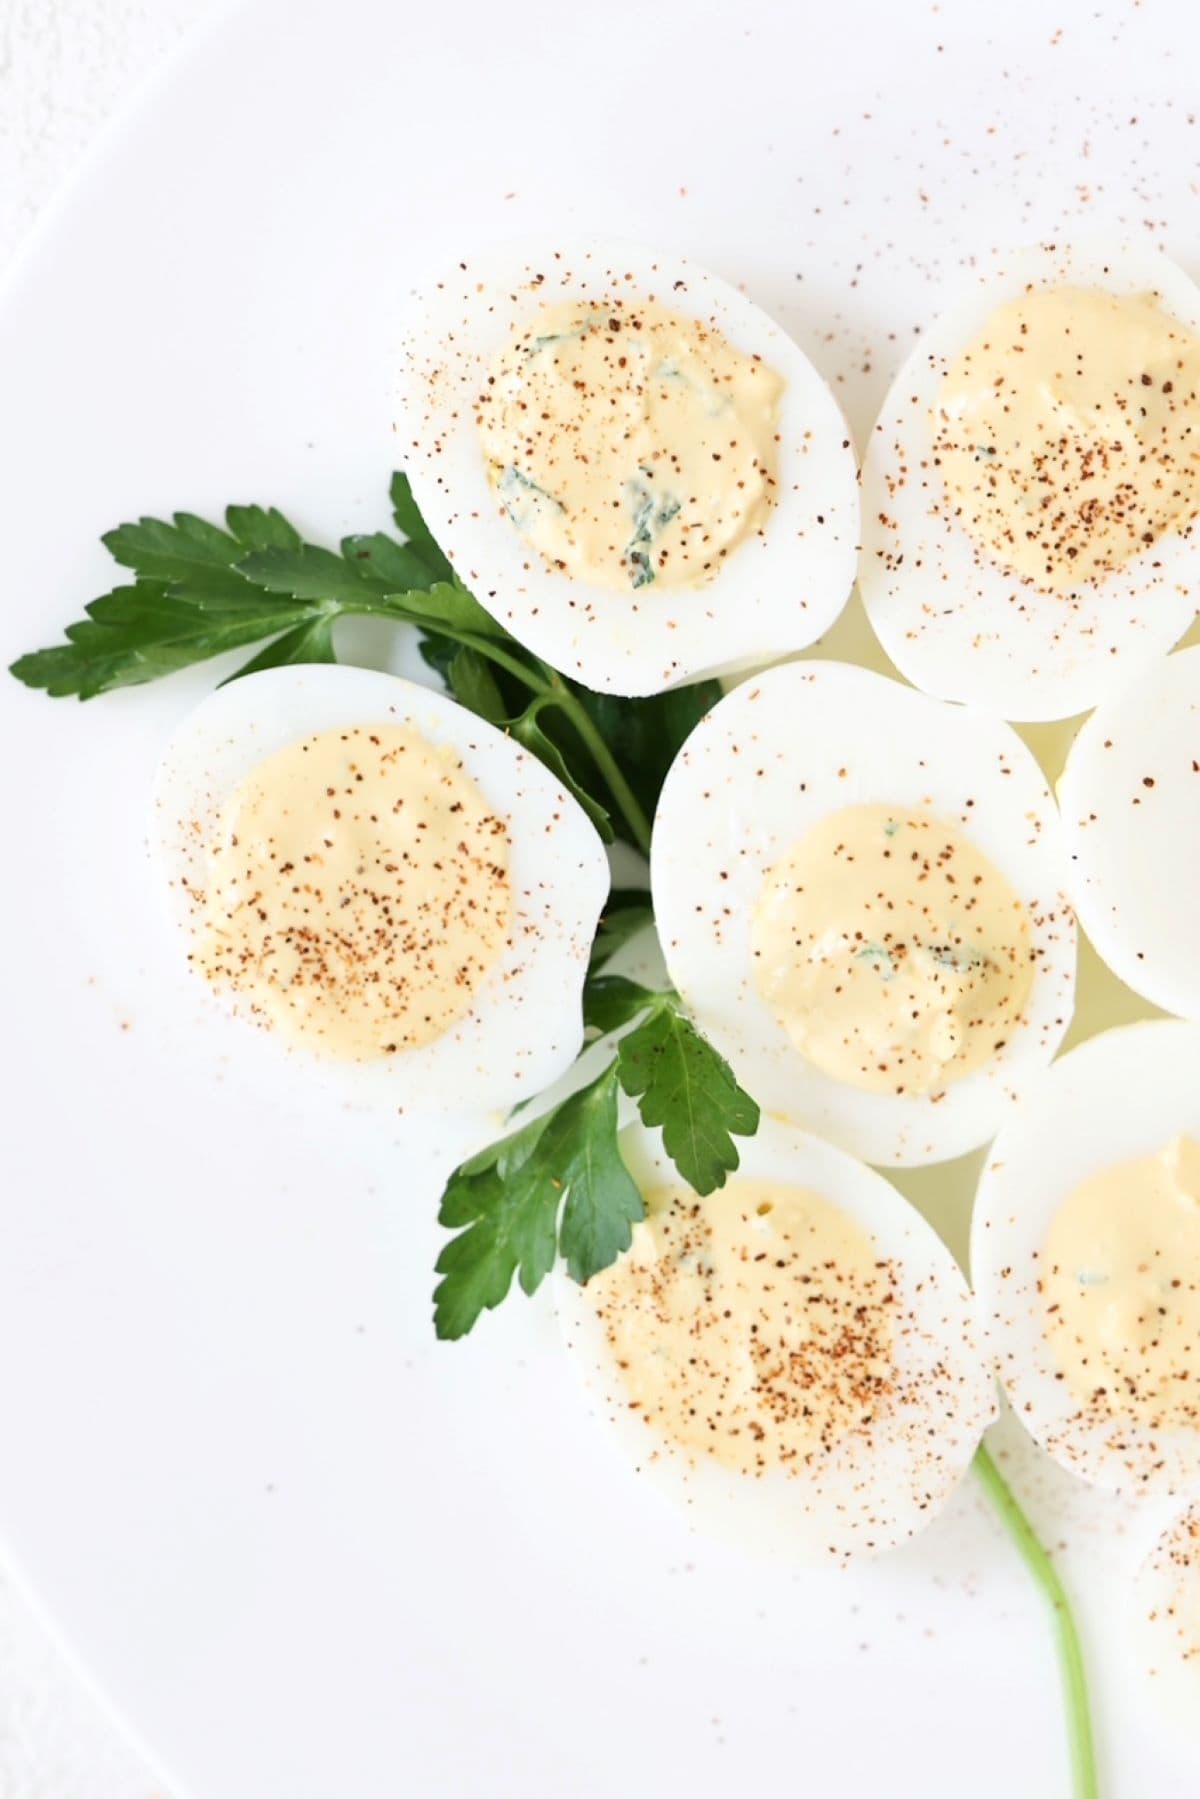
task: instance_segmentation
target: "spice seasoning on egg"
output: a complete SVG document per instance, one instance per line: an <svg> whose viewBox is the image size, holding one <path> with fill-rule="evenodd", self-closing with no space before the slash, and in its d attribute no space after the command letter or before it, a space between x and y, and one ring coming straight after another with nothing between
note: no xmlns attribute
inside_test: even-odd
<svg viewBox="0 0 1200 1799"><path fill-rule="evenodd" d="M985 556L1042 589L1059 592L1104 579L1153 547L1163 536L1188 529L1200 512L1200 339L1161 309L1154 297L1065 287L1030 291L999 309L945 370L933 418L934 456L945 487L945 506Z"/></svg>
<svg viewBox="0 0 1200 1799"><path fill-rule="evenodd" d="M777 417L782 381L758 356L738 353L715 327L652 301L618 298L602 304L571 301L543 306L527 324L518 327L493 364L475 408L490 480L511 523L552 567L599 586L627 592L651 586L701 585L714 578L726 556L746 537L762 531L776 485Z"/></svg>
<svg viewBox="0 0 1200 1799"><path fill-rule="evenodd" d="M452 750L435 746L410 727L380 726L316 733L263 760L227 800L208 852L200 936L192 961L210 981L231 991L256 1018L318 1054L361 1062L431 1043L467 1014L480 985L506 946L512 910L507 822L492 810Z"/></svg>
<svg viewBox="0 0 1200 1799"><path fill-rule="evenodd" d="M868 1092L923 1095L972 1073L999 1055L1022 1017L1033 986L1034 958L1028 912L1003 876L962 832L926 815L863 804L833 812L820 821L769 870L753 917L751 941L755 987L801 1054L831 1078Z"/></svg>
<svg viewBox="0 0 1200 1799"><path fill-rule="evenodd" d="M904 1402L895 1354L895 1333L902 1328L894 1271L855 1219L815 1192L741 1176L704 1201L687 1189L660 1189L647 1195L647 1218L636 1227L632 1250L588 1284L587 1294L600 1319L631 1410L656 1434L755 1478L778 1470L798 1474L849 1436L867 1434L885 1413Z"/></svg>
<svg viewBox="0 0 1200 1799"><path fill-rule="evenodd" d="M1158 1628L1160 1638L1168 1644L1178 1665L1200 1683L1200 1507L1194 1506L1181 1516L1159 1546L1156 1558L1160 1580L1160 1600L1150 1614L1149 1623Z"/></svg>
<svg viewBox="0 0 1200 1799"><path fill-rule="evenodd" d="M1039 1282L1048 1342L1062 1378L1087 1410L1103 1417L1127 1418L1153 1430L1200 1429L1200 1143L1181 1136L1159 1151L1104 1168L1073 1189L1054 1216L1041 1253Z"/></svg>

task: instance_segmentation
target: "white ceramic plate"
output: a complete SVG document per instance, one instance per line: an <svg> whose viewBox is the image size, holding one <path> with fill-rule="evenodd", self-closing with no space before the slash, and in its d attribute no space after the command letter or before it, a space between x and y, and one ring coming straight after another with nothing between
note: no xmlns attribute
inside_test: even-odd
<svg viewBox="0 0 1200 1799"><path fill-rule="evenodd" d="M81 707L3 686L5 1127L0 1140L0 1526L9 1552L75 1653L193 1799L467 1799L804 1789L985 1799L1064 1792L1065 1765L1048 1625L1005 1541L971 1491L913 1548L861 1571L791 1575L700 1542L618 1462L582 1412L545 1300L515 1303L455 1348L434 1343L428 1322L436 1187L469 1133L427 1135L249 1088L182 975L142 856L146 798L162 742L212 677L205 672ZM116 134L42 233L0 309L0 462L5 658L46 641L112 578L98 532L135 512L274 500L321 535L385 524L395 317L410 281L466 243L540 232L612 232L695 255L789 327L834 385L860 439L918 324L975 252L1100 221L1160 241L1195 274L1200 268L1191 110L1200 31L1186 9L1102 0L926 6L617 0L598 6L261 0L199 43ZM1194 1764L1142 1716L1119 1649L1127 1517L1033 1466L1034 1499L1084 1601L1111 1799L1194 1791ZM971 1171L953 1165L913 1189L961 1244ZM859 642L852 620L825 654Z"/></svg>

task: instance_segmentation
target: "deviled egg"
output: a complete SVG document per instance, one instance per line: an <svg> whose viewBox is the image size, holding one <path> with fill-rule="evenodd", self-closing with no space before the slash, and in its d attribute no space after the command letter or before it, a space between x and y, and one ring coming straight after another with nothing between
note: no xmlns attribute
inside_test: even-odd
<svg viewBox="0 0 1200 1799"><path fill-rule="evenodd" d="M622 1134L621 1153L646 1198L647 1212L626 1255L581 1288L560 1272L556 1288L560 1319L592 1401L636 1466L683 1506L696 1529L804 1560L876 1553L905 1541L933 1518L961 1478L995 1409L994 1387L974 1340L971 1298L961 1272L937 1235L883 1177L828 1145L765 1119L726 1186L702 1200L682 1185L657 1136L636 1125Z"/></svg>
<svg viewBox="0 0 1200 1799"><path fill-rule="evenodd" d="M580 994L593 934L608 887L606 854L589 820L538 759L447 697L390 675L341 665L264 670L219 689L187 718L163 756L154 799L153 842L190 963L215 997L295 1053L336 1069L355 1096L395 1106L506 1106L545 1087L573 1062L582 1041Z"/></svg>
<svg viewBox="0 0 1200 1799"><path fill-rule="evenodd" d="M859 525L855 457L846 425L832 394L798 347L743 294L688 262L624 243L587 239L501 248L469 258L416 297L407 322L398 397L400 450L422 511L461 578L526 647L593 689L637 696L803 648L822 634L841 611L854 580Z"/></svg>
<svg viewBox="0 0 1200 1799"><path fill-rule="evenodd" d="M652 877L657 922L671 980L763 1107L874 1163L912 1166L962 1154L991 1137L1029 1077L1051 1060L1072 1017L1075 923L1063 895L1064 869L1056 808L1032 755L1006 724L973 717L857 667L813 661L786 665L752 678L724 698L688 739L664 784L654 834Z"/></svg>
<svg viewBox="0 0 1200 1799"><path fill-rule="evenodd" d="M1197 931L1196 896L1200 889L1200 646L1165 657L1114 700L1099 708L1080 730L1068 754L1058 791L1070 864L1070 890L1080 921L1103 958L1127 985L1165 1011L1200 1020L1200 935Z"/></svg>
<svg viewBox="0 0 1200 1799"><path fill-rule="evenodd" d="M1194 1734L1200 1709L1200 1503L1194 1503L1178 1514L1158 1538L1138 1569L1135 1579L1135 1640L1150 1677L1152 1695L1166 1714Z"/></svg>
<svg viewBox="0 0 1200 1799"><path fill-rule="evenodd" d="M1105 1487L1184 1492L1200 1478L1200 1027L1168 1019L1142 1022L1103 1033L1073 1050L1046 1073L996 1139L981 1179L972 1223L971 1264L984 1330L1013 1407L1033 1436L1064 1466Z"/></svg>
<svg viewBox="0 0 1200 1799"><path fill-rule="evenodd" d="M875 631L900 672L931 695L966 701L1010 719L1043 720L1071 716L1107 698L1180 639L1194 615L1197 590L1190 539L1200 504L1200 292L1174 263L1143 245L1046 246L1011 254L976 275L971 291L929 326L899 372L872 433L863 469L862 596Z"/></svg>

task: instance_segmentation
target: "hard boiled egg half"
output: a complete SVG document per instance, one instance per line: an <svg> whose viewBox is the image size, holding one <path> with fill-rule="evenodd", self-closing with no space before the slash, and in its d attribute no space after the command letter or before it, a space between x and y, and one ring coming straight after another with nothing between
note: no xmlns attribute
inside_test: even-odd
<svg viewBox="0 0 1200 1799"><path fill-rule="evenodd" d="M1127 985L1164 1010L1200 1020L1200 934L1197 930L1197 895L1200 891L1200 646L1163 658L1119 696L1099 708L1081 728L1069 752L1058 790L1071 866L1070 890L1082 925L1105 960Z"/></svg>
<svg viewBox="0 0 1200 1799"><path fill-rule="evenodd" d="M965 1471L995 1410L994 1387L974 1340L972 1302L962 1274L935 1232L883 1177L826 1144L765 1119L726 1186L703 1200L682 1186L656 1135L634 1125L621 1136L621 1153L648 1202L627 1254L582 1288L560 1271L556 1293L560 1320L592 1403L636 1468L682 1506L696 1530L804 1561L876 1553L901 1543L932 1521Z"/></svg>
<svg viewBox="0 0 1200 1799"><path fill-rule="evenodd" d="M1150 1684L1150 1691L1165 1715L1193 1735L1200 1703L1200 1502L1182 1510L1161 1534L1138 1569L1135 1582L1134 1640Z"/></svg>
<svg viewBox="0 0 1200 1799"><path fill-rule="evenodd" d="M1200 1028L1176 1020L1142 1022L1103 1033L1068 1053L1047 1072L999 1134L982 1174L972 1222L971 1267L988 1344L1015 1411L1034 1437L1064 1466L1107 1488L1188 1492L1200 1481L1200 1385L1197 1375L1200 1334Z"/></svg>
<svg viewBox="0 0 1200 1799"><path fill-rule="evenodd" d="M210 1001L261 1027L246 1043L331 1080L355 1100L394 1107L505 1107L544 1088L574 1060L582 1040L580 993L595 926L610 882L603 847L590 821L541 764L512 740L439 693L387 674L344 666L320 665L261 671L218 689L186 719L163 756L154 798L152 842L191 967L210 989Z"/></svg>
<svg viewBox="0 0 1200 1799"><path fill-rule="evenodd" d="M841 611L854 579L858 538L856 463L846 424L828 387L795 344L746 296L689 262L622 242L550 240L471 255L415 297L405 325L397 401L399 449L423 514L461 578L522 643L560 670L596 690L638 696L803 648L823 633Z"/></svg>
<svg viewBox="0 0 1200 1799"><path fill-rule="evenodd" d="M1056 809L1036 762L1009 726L921 696L889 679L843 663L811 661L777 667L738 686L695 729L666 777L655 826L652 867L655 913L671 980L763 1107L874 1163L913 1166L962 1154L991 1137L1028 1081L1051 1060L1072 1018L1075 941Z"/></svg>
<svg viewBox="0 0 1200 1799"><path fill-rule="evenodd" d="M1200 470L1193 447L1200 436L1200 291L1175 264L1145 245L1115 243L1103 246L1046 245L1011 254L977 271L967 292L928 327L901 368L872 432L863 468L863 548L860 587L872 625L893 662L918 687L1019 721L1068 717L1105 700L1179 640L1194 615L1197 591L1192 527L1200 505Z"/></svg>

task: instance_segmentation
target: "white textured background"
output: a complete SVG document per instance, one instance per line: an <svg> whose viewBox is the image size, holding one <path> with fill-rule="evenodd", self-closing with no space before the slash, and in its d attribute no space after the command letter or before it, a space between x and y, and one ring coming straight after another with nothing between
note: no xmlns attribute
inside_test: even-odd
<svg viewBox="0 0 1200 1799"><path fill-rule="evenodd" d="M218 0L0 0L0 278L48 199L66 179L111 115L125 103L192 26L217 9ZM113 1728L48 1638L18 1592L0 1580L0 1799L168 1799L162 1788Z"/></svg>

